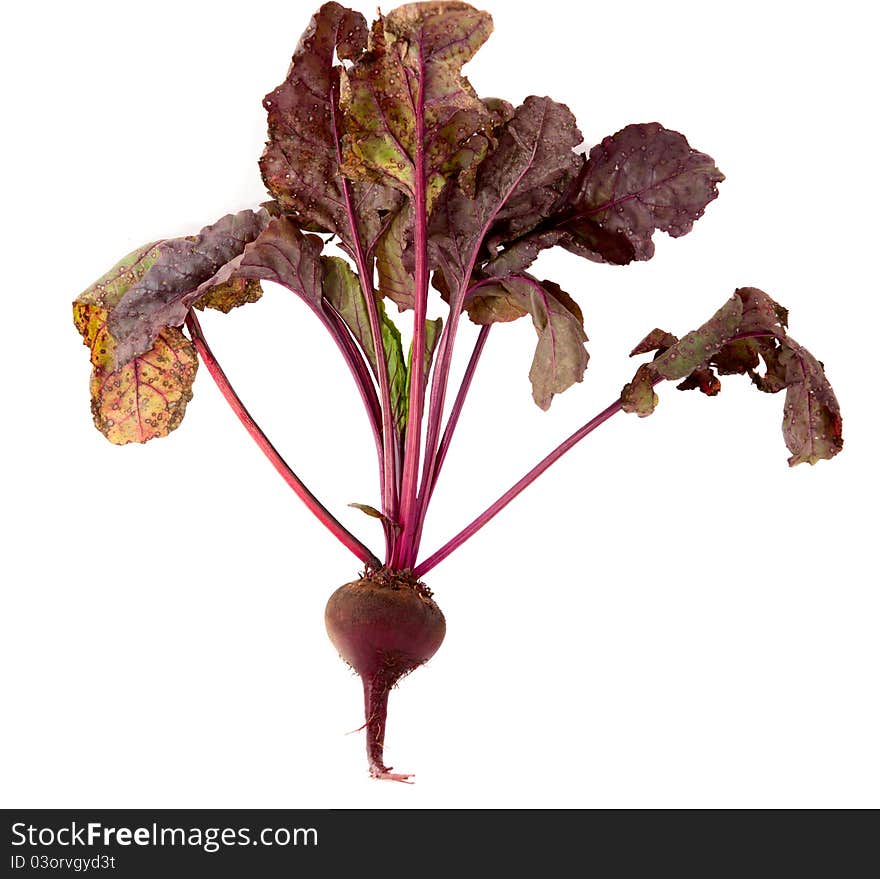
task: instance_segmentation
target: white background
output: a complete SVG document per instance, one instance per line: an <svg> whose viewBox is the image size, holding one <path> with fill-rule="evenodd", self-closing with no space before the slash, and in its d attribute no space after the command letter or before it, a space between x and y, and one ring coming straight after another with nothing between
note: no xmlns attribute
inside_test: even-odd
<svg viewBox="0 0 880 879"><path fill-rule="evenodd" d="M715 400L665 387L654 417L619 416L593 435L427 579L448 618L448 639L436 658L391 695L388 762L418 775L414 787L369 781L363 750L359 683L338 660L323 631L322 610L329 592L355 574L358 564L302 508L239 426L203 369L184 424L172 437L141 447L112 448L90 425L87 354L70 321L69 300L124 254L145 241L184 234L265 198L256 164L266 132L261 97L280 81L313 5L295 1L152 3L35 3L2 36L3 150L3 407L2 805L55 807L510 806L879 806L880 740L877 545L877 198L876 55L864 3L495 2L496 33L466 71L482 95L550 94L573 108L589 145L631 122L659 120L714 157L728 178L692 234L677 241L658 235L656 259L623 269L593 265L564 253L543 257L538 270L574 294L584 309L592 358L586 379L542 414L531 401L527 375L535 337L527 320L493 331L426 529L424 548L432 552L562 439L613 399L635 369L626 352L655 325L680 334L705 320L739 285L759 285L791 309L791 334L825 362L844 411L846 449L836 460L789 470L780 430L782 401L731 377ZM273 287L258 305L204 319L205 332L241 395L293 466L350 527L376 546L379 528L345 503L376 503L375 453L349 377L319 325L292 295Z"/></svg>

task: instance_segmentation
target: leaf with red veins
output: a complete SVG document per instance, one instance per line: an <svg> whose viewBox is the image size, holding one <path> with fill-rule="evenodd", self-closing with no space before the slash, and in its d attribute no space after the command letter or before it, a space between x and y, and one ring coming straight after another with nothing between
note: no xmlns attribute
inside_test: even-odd
<svg viewBox="0 0 880 879"><path fill-rule="evenodd" d="M178 329L168 327L159 333L150 350L138 356L120 368L115 368L116 341L108 330L108 315L129 289L141 279L161 256L159 243L152 243L132 252L80 295L73 304L74 322L90 352L92 367L90 387L92 412L96 427L114 444L143 443L151 439L165 436L179 425L192 394L191 390L198 364L194 346Z"/></svg>
<svg viewBox="0 0 880 879"><path fill-rule="evenodd" d="M644 415L651 414L657 400L648 395L648 387L660 379L683 379L678 388L685 390L697 388L709 396L715 396L721 387L713 368L724 374L747 372L760 390L771 394L786 389L782 430L786 444L791 452L790 465L832 458L843 448L842 421L838 401L825 375L823 365L809 352L787 335L788 311L758 288L740 288L709 321L680 340L660 330L654 330L633 350L634 355L660 349L653 362L641 366L632 382L623 389L621 401L624 410ZM767 370L761 376L754 369L762 359Z"/></svg>
<svg viewBox="0 0 880 879"><path fill-rule="evenodd" d="M742 300L734 294L712 318L699 328L687 334L661 354L650 364L652 371L661 378L672 380L684 379L696 370L703 368L708 364L712 356L737 334L742 323L743 311Z"/></svg>
<svg viewBox="0 0 880 879"><path fill-rule="evenodd" d="M368 51L342 76L342 107L346 123L344 173L354 179L386 183L411 196L415 195L418 162L423 161L424 177L421 181L429 208L442 189L451 170L459 172L475 146L470 139L492 123L492 115L460 72L493 30L491 17L462 2L434 2L407 4L378 19L372 29Z"/></svg>
<svg viewBox="0 0 880 879"><path fill-rule="evenodd" d="M96 427L114 444L144 443L151 439L163 437L179 426L192 395L191 389L198 366L198 358L193 345L179 329L171 327L161 331L150 351L136 357L126 365L117 370L94 368L91 382L92 410Z"/></svg>
<svg viewBox="0 0 880 879"><path fill-rule="evenodd" d="M316 235L303 233L292 219L286 216L270 219L267 226L256 239L246 246L240 255L223 266L217 274L205 281L195 293L198 298L209 294L212 288L236 279L264 280L281 284L302 298L312 310L321 315L325 315L323 291L324 268L321 257L324 241Z"/></svg>
<svg viewBox="0 0 880 879"><path fill-rule="evenodd" d="M588 220L567 223L554 229L553 223L558 221L558 217L549 220L533 231L514 241L504 243L504 248L484 266L485 273L499 276L520 272L528 268L543 250L559 246L593 262L622 265L632 262L635 257L635 250L630 241L621 233L611 232Z"/></svg>
<svg viewBox="0 0 880 879"><path fill-rule="evenodd" d="M687 234L709 204L718 194L716 185L725 179L709 156L691 148L684 136L657 123L629 125L592 148L584 170L584 179L575 202L577 213L575 219L590 219L609 231L622 233L632 242L637 260L649 260L654 254L653 233L658 229L675 238Z"/></svg>
<svg viewBox="0 0 880 879"><path fill-rule="evenodd" d="M529 276L512 276L475 290L473 297L468 303L471 319L478 324L505 322L530 314L538 337L538 341L529 375L536 404L543 410L548 410L554 396L582 380L589 358L585 345L588 339L583 327L583 316L580 309L567 293L554 283L546 280L540 282Z"/></svg>
<svg viewBox="0 0 880 879"><path fill-rule="evenodd" d="M339 98L341 66L334 64L334 53L339 59L353 61L366 49L368 31L365 19L361 14L332 2L324 4L314 16L296 47L286 79L264 99L269 128L268 141L260 161L260 167L264 182L283 212L294 215L302 228L336 233L349 248L353 242L349 201L353 211L361 244L366 245L379 232L382 211L396 209L400 198L392 189L374 183L348 183L348 201L340 171L342 126Z"/></svg>
<svg viewBox="0 0 880 879"><path fill-rule="evenodd" d="M472 136L461 149L441 170L447 178L457 171L457 185L467 196L474 197L476 190L476 179L480 166L487 156L497 148L499 131L510 121L514 112L513 105L503 99L489 98L481 100L488 113L488 120L482 132Z"/></svg>
<svg viewBox="0 0 880 879"><path fill-rule="evenodd" d="M196 236L165 240L158 245L158 256L144 275L132 285L110 311L109 328L117 342L115 366L123 366L135 357L149 351L164 328L183 324L190 309L200 297L199 286L242 252L247 244L255 239L266 226L270 219L267 210L247 210L225 216L215 224L205 227ZM241 304L254 298L242 287L237 303L229 299L232 290L221 291L226 304Z"/></svg>
<svg viewBox="0 0 880 879"><path fill-rule="evenodd" d="M508 126L502 134L499 148L503 154L486 168L488 181L494 171L496 177L501 161L510 160L515 153L509 140L505 143L505 132L520 148L531 149L533 142L536 146L535 155L524 177L498 210L486 243L493 254L500 242L513 240L534 229L549 214L573 181L581 166L581 157L573 151L583 140L574 116L566 105L551 100L532 96L516 109ZM534 138L534 132L541 132L538 137Z"/></svg>
<svg viewBox="0 0 880 879"><path fill-rule="evenodd" d="M558 197L558 190L568 183L577 166L577 158L572 150L582 139L574 117L566 106L543 97L529 97L515 112L507 126L500 130L498 147L481 165L477 174L475 194L473 198L453 186L444 193L431 220L429 245L433 264L440 266L448 284L458 287L469 281L475 265L480 261L484 239L499 222L508 227L528 223ZM493 270L492 274L509 274Z"/></svg>
<svg viewBox="0 0 880 879"><path fill-rule="evenodd" d="M493 275L521 271L528 267L542 250L558 245L591 261L623 265L635 260L649 260L654 253L653 234L657 228L675 237L686 234L717 194L717 186L724 178L710 157L691 148L684 136L654 123L628 126L594 147L588 157L579 157L581 165L575 182L533 229L515 237L502 229L493 230L492 243L505 247L484 269Z"/></svg>
<svg viewBox="0 0 880 879"><path fill-rule="evenodd" d="M790 466L805 463L814 464L823 459L829 459L841 451L843 445L842 422L839 405L833 390L825 375L823 365L808 351L790 339L786 339L780 359L780 364L785 367L786 396L782 429L786 444L792 455L788 461Z"/></svg>

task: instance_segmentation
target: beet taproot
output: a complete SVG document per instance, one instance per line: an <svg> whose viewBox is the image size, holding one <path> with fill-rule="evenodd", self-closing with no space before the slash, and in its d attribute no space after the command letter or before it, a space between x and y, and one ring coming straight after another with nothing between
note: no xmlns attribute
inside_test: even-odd
<svg viewBox="0 0 880 879"><path fill-rule="evenodd" d="M362 678L364 693L366 744L370 774L376 778L407 782L411 775L391 772L384 762L383 754L389 692L401 678L426 662L435 654L443 641L446 629L445 619L427 587L406 573L393 573L386 570L370 574L342 586L331 595L325 610L325 623L329 637L342 658Z"/></svg>

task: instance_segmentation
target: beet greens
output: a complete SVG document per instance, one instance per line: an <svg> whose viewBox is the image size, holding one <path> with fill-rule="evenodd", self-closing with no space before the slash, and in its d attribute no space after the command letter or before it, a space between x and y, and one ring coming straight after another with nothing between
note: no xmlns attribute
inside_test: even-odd
<svg viewBox="0 0 880 879"><path fill-rule="evenodd" d="M655 357L640 367L619 398L557 447L489 508L433 554L421 555L422 531L434 490L492 325L530 317L538 337L529 373L535 403L543 409L582 378L589 362L582 310L566 290L529 272L542 250L558 246L594 262L621 265L652 258L657 229L677 238L688 233L716 195L723 176L709 156L692 148L684 136L655 123L628 125L586 152L572 110L548 97L529 96L518 108L500 99L481 99L460 71L493 31L491 16L458 1L408 4L379 17L370 30L362 15L331 1L317 11L299 42L285 81L264 98L269 137L259 166L271 200L256 209L230 214L191 237L152 242L131 253L75 300L74 321L92 355L91 399L95 424L113 444L164 437L182 421L200 359L256 443L311 511L365 565L362 577L336 591L328 604L326 622L333 644L363 679L369 766L374 777L407 780L383 764L387 694L400 678L430 658L443 640L445 620L420 578L463 543L576 443L620 410L649 416L657 405L656 385L666 379L711 396L720 392L720 376L746 373L761 392L785 392L783 431L791 465L831 458L842 448L840 409L820 362L787 335L787 311L757 288L740 288L706 324L680 338L655 328L631 353ZM262 280L277 283L303 299L332 339L351 372L375 440L380 486L376 506L354 505L381 521L386 545L381 558L348 531L299 479L248 413L208 346L195 312L206 307L226 312L260 298ZM482 327L454 398L448 385L462 315ZM413 343L406 353L390 305L412 313ZM429 298L445 301L445 318L428 319Z"/></svg>

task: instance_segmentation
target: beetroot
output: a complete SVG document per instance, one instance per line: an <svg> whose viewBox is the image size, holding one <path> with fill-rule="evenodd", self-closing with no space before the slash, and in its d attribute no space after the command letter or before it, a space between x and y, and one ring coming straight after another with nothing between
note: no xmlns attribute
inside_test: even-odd
<svg viewBox="0 0 880 879"><path fill-rule="evenodd" d="M143 442L166 435L180 424L201 362L253 440L308 509L364 565L363 577L336 590L326 606L326 626L333 644L363 680L369 769L373 777L406 781L410 776L390 772L383 759L388 694L398 680L431 658L445 638L445 619L421 580L586 436L622 411L648 417L658 405L657 386L664 382L715 397L727 376L747 376L764 394L784 393L782 432L793 465L833 458L843 447L842 414L821 362L787 334L788 310L757 287L740 287L706 322L681 337L656 327L632 350L631 356L653 355L605 408L557 445L482 512L430 553L422 551L426 518L490 333L495 326L529 318L537 336L528 376L534 401L542 410L584 379L589 360L583 310L569 292L530 268L543 250L558 246L593 263L620 266L652 259L656 232L680 238L703 216L725 177L708 154L693 148L685 136L656 122L631 123L589 147L568 104L533 94L516 107L499 98L482 98L461 71L493 31L492 16L457 0L411 3L381 15L371 27L363 15L330 0L315 13L297 46L284 81L264 99L269 136L258 166L271 200L224 217L193 235L150 242L130 253L76 298L73 320L90 352L94 424L114 443ZM281 287L300 299L337 349L349 371L372 437L379 477L374 498L346 498L382 529L384 547L372 549L332 513L292 469L245 407L207 343L196 310L229 312L260 299L262 281ZM477 491L485 465L517 444L514 429L477 435L465 456ZM573 479L571 508L560 506L552 515L584 517L591 544L599 545L602 500L591 496L587 513L582 512L583 486ZM302 432L330 434L322 412L299 409L293 415ZM299 359L290 384L327 381L320 364ZM470 323L479 326L460 384L457 360ZM551 514L545 508L516 540L535 543L534 529ZM168 524L185 535L185 519ZM570 100L585 91L570 83Z"/></svg>
<svg viewBox="0 0 880 879"><path fill-rule="evenodd" d="M410 775L392 772L382 761L389 691L401 678L429 660L442 644L446 629L445 618L425 585L406 573L393 573L386 570L370 574L342 586L331 595L325 610L325 621L328 635L341 656L362 678L364 693L366 741L370 774L376 778L406 781Z"/></svg>

